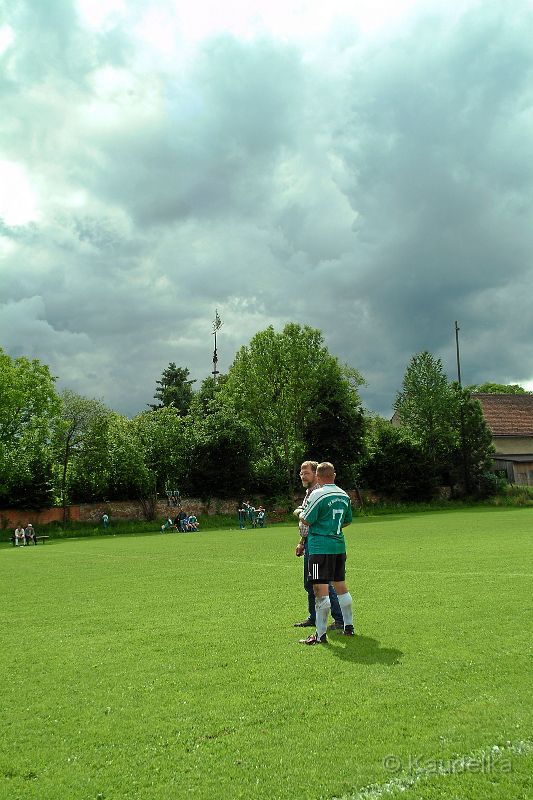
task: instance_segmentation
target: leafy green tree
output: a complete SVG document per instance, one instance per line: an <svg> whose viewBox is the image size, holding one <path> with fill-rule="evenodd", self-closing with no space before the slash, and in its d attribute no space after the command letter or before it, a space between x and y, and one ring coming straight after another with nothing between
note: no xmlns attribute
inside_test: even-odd
<svg viewBox="0 0 533 800"><path fill-rule="evenodd" d="M458 383L454 382L451 387L453 402L454 428L456 433L455 445L451 454L450 465L453 483L460 485L467 494L479 493L484 475L491 470L494 448L492 434L485 421L480 402L472 397L470 390L461 388Z"/></svg>
<svg viewBox="0 0 533 800"><path fill-rule="evenodd" d="M177 367L175 363L171 362L168 367L164 369L161 380L156 381L157 387L154 397L159 403L150 406L153 411L165 407L173 407L183 416L188 413L193 397L193 392L192 385L196 381L189 379L189 370L186 368Z"/></svg>
<svg viewBox="0 0 533 800"><path fill-rule="evenodd" d="M29 360L24 357L13 359L0 349L0 504L20 507L45 506L50 502L52 489L52 455L50 445L51 430L59 411L59 400L49 368L37 360Z"/></svg>
<svg viewBox="0 0 533 800"><path fill-rule="evenodd" d="M256 334L247 346L241 348L228 372L227 379L219 394L220 401L231 406L255 435L254 462L271 465L275 480L281 476L289 493L294 490L300 462L306 456L311 424L317 420L319 393L324 387L324 375L331 375L341 367L325 346L321 332L308 326L302 327L294 323L288 323L281 333L276 333L272 326Z"/></svg>
<svg viewBox="0 0 533 800"><path fill-rule="evenodd" d="M407 368L402 386L393 405L401 425L414 443L419 445L431 468L436 474L441 470L454 446L456 437L453 420L454 399L450 385L444 373L441 360L426 351L413 356Z"/></svg>
<svg viewBox="0 0 533 800"><path fill-rule="evenodd" d="M133 419L134 428L144 454L144 462L150 476L150 484L155 492L163 493L167 485L177 486L182 492L187 490L193 438L190 418L182 416L173 405L150 411L144 412Z"/></svg>
<svg viewBox="0 0 533 800"><path fill-rule="evenodd" d="M209 376L203 380L199 389L194 395L189 411L195 418L205 416L219 408L218 397L219 393L226 382L227 376L220 373L216 382L212 376Z"/></svg>
<svg viewBox="0 0 533 800"><path fill-rule="evenodd" d="M61 394L61 402L60 415L56 422L53 440L57 461L57 480L60 500L63 508L63 519L67 522L67 506L71 496L71 478L76 475L75 462L83 463L83 449L85 444L92 447L90 461L92 471L104 471L106 459L105 452L105 424L110 412L99 400L86 398L70 390L64 390ZM96 443L100 444L94 451L94 447Z"/></svg>
<svg viewBox="0 0 533 800"><path fill-rule="evenodd" d="M362 469L361 481L364 486L390 498L398 500L417 501L430 499L435 492L437 485L435 474L420 446L410 440L405 431L380 418L372 418L369 423L368 446L368 453Z"/></svg>
<svg viewBox="0 0 533 800"><path fill-rule="evenodd" d="M109 420L108 441L109 464L108 493L109 499L116 499L147 498L153 490L154 481L148 466L146 456L138 429L133 421L118 414L113 414Z"/></svg>
<svg viewBox="0 0 533 800"><path fill-rule="evenodd" d="M223 407L196 421L194 428L194 443L190 456L189 486L192 494L203 498L214 497L231 497L241 490L249 490L252 478L251 472L252 438L249 427L228 408Z"/></svg>
<svg viewBox="0 0 533 800"><path fill-rule="evenodd" d="M304 433L305 451L311 458L321 461L330 461L336 468L336 480L340 486L354 487L359 465L364 455L365 429L365 419L358 392L358 388L364 383L360 375L355 369L340 365L332 359L320 375L318 388L312 414L307 423Z"/></svg>
<svg viewBox="0 0 533 800"><path fill-rule="evenodd" d="M531 394L528 391L519 385L515 384L503 384L487 382L482 384L469 386L468 389L471 393L505 394Z"/></svg>

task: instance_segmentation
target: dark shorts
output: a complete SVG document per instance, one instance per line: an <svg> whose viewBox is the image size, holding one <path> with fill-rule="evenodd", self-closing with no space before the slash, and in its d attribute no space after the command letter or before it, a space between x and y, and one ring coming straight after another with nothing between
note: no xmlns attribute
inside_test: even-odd
<svg viewBox="0 0 533 800"><path fill-rule="evenodd" d="M338 554L318 554L309 556L308 565L308 580L310 584L328 583L332 581L339 582L345 580L345 571L346 553Z"/></svg>

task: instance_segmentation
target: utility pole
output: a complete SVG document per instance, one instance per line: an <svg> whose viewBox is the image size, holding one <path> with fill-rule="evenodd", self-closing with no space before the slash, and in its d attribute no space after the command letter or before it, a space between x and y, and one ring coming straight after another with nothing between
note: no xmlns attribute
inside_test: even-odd
<svg viewBox="0 0 533 800"><path fill-rule="evenodd" d="M461 385L461 374L460 361L459 338L459 331L460 329L456 320L455 323L455 327L456 349L457 367L458 381L460 387Z"/></svg>
<svg viewBox="0 0 533 800"><path fill-rule="evenodd" d="M459 337L459 331L460 329L456 320L455 323L456 352L457 364L457 368L458 382L460 390L460 413L461 435L461 446L463 466L463 473L464 487L466 494L472 490L468 468L468 462L466 448L466 442L465 425L463 401L462 390L460 360Z"/></svg>
<svg viewBox="0 0 533 800"><path fill-rule="evenodd" d="M219 374L217 367L218 362L217 345L217 331L219 331L223 324L218 314L218 310L216 308L215 320L214 318L213 325L214 344L213 359L213 367L212 374L214 379L214 383L217 384L217 377Z"/></svg>

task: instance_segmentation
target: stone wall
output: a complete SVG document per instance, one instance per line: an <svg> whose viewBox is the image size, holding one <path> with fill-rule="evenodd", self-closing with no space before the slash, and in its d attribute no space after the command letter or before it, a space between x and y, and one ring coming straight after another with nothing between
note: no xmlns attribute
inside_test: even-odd
<svg viewBox="0 0 533 800"><path fill-rule="evenodd" d="M69 518L71 522L85 522L99 524L103 514L107 513L112 520L135 521L144 519L143 511L140 501L117 501L115 502L72 505L68 507ZM34 527L55 521L63 522L63 508L39 509L8 509L0 510L0 528L16 528L19 525L26 526L30 521ZM197 515L236 514L238 504L236 499L203 501L198 498L182 498L181 508L187 512ZM156 510L156 520L162 520L169 516L174 518L179 510L174 506L169 507L165 499L157 501ZM272 522L294 508L301 502L302 494L295 495L293 508L267 508L268 519ZM356 493L349 491L354 507L358 504Z"/></svg>

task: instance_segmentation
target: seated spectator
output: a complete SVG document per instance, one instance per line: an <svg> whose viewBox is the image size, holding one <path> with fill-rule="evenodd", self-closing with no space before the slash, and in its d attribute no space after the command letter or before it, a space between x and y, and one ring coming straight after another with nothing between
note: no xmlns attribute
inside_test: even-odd
<svg viewBox="0 0 533 800"><path fill-rule="evenodd" d="M36 536L35 532L31 523L28 523L26 529L24 533L24 542L26 546L31 543L36 544Z"/></svg>
<svg viewBox="0 0 533 800"><path fill-rule="evenodd" d="M102 516L102 524L104 529L107 529L109 524L109 515L106 513L105 512Z"/></svg>
<svg viewBox="0 0 533 800"><path fill-rule="evenodd" d="M188 516L185 511L181 510L177 517L178 522L177 525L179 531L181 532L185 532L186 530L185 524Z"/></svg>
<svg viewBox="0 0 533 800"><path fill-rule="evenodd" d="M14 546L19 546L19 542L22 542L22 545L26 544L25 543L25 531L23 527L19 526L15 529L14 536Z"/></svg>
<svg viewBox="0 0 533 800"><path fill-rule="evenodd" d="M188 530L193 531L198 531L199 529L199 524L197 518L194 514L191 514L188 518L188 523L187 521L188 529Z"/></svg>
<svg viewBox="0 0 533 800"><path fill-rule="evenodd" d="M265 527L265 518L266 516L264 507L260 507L257 512L257 525L262 528Z"/></svg>

